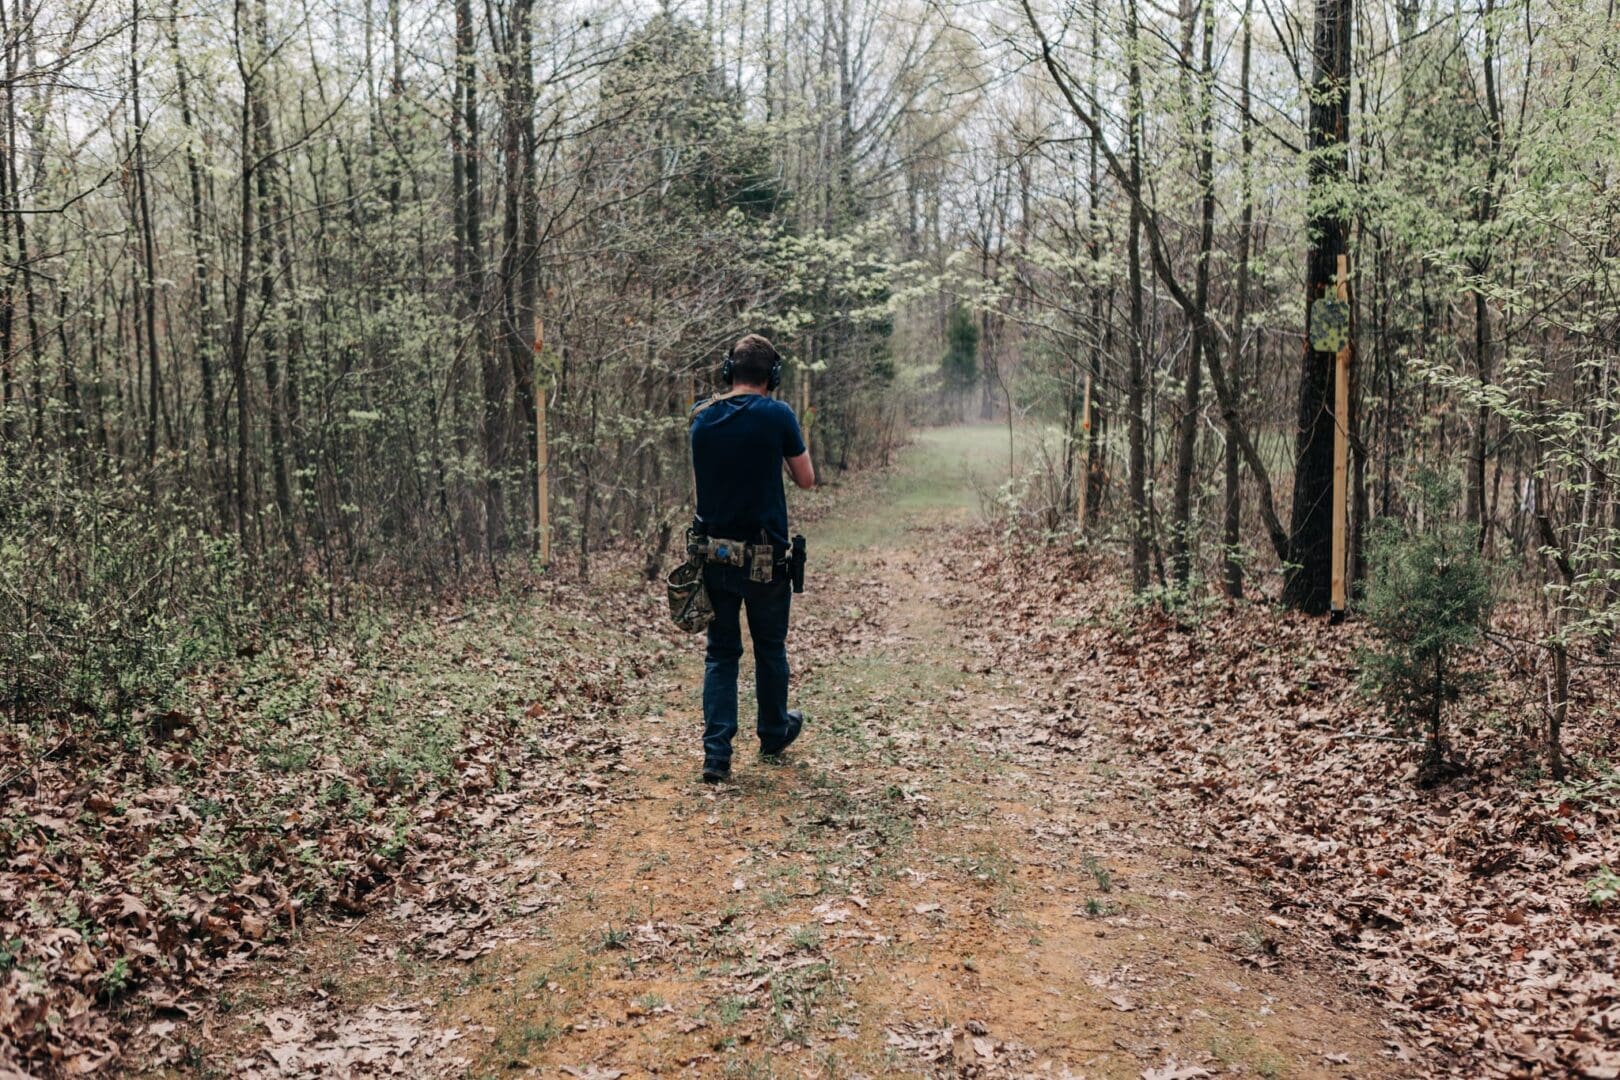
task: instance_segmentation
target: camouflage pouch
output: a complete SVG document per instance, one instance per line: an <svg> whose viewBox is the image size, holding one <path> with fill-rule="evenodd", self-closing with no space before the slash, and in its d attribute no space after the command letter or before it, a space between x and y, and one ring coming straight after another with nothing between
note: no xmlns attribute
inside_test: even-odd
<svg viewBox="0 0 1620 1080"><path fill-rule="evenodd" d="M704 582L702 559L692 559L678 565L667 575L666 584L671 618L679 629L693 633L707 629L714 616L713 607Z"/></svg>
<svg viewBox="0 0 1620 1080"><path fill-rule="evenodd" d="M752 582L769 584L773 579L774 561L773 548L769 545L753 545L750 561L750 578Z"/></svg>

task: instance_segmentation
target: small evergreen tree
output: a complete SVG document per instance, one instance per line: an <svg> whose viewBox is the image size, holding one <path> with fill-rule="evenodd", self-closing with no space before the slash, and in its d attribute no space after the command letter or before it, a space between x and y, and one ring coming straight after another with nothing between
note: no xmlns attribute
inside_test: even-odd
<svg viewBox="0 0 1620 1080"><path fill-rule="evenodd" d="M1423 529L1411 533L1394 521L1381 522L1371 544L1371 570L1363 609L1378 643L1360 652L1363 688L1384 704L1402 730L1425 729L1425 752L1418 779L1428 786L1451 773L1444 721L1446 707L1477 687L1483 676L1462 670L1461 658L1479 643L1489 620L1493 587L1488 565L1479 553L1476 526L1450 518L1446 511L1455 499L1453 488L1436 476L1420 477L1420 497L1424 504Z"/></svg>
<svg viewBox="0 0 1620 1080"><path fill-rule="evenodd" d="M978 357L979 327L971 311L961 304L952 308L947 330L947 351L941 362L941 372L947 393L955 395L960 412L962 403L977 381L979 370Z"/></svg>

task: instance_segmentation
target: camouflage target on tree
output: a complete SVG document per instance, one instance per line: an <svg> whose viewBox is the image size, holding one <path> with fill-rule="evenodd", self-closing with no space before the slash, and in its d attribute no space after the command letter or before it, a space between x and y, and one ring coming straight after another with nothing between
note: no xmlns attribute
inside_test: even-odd
<svg viewBox="0 0 1620 1080"><path fill-rule="evenodd" d="M1317 300L1311 305L1310 324L1310 344L1315 352L1337 353L1348 347L1350 340L1350 313L1348 303L1335 298L1325 297Z"/></svg>

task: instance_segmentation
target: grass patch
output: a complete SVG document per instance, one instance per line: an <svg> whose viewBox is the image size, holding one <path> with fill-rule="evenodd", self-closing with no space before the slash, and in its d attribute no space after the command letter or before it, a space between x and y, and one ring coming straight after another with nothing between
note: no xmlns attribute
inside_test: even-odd
<svg viewBox="0 0 1620 1080"><path fill-rule="evenodd" d="M1105 866L1097 856L1087 855L1082 858L1082 866L1085 871L1092 876L1100 892L1109 893L1114 885L1111 871Z"/></svg>
<svg viewBox="0 0 1620 1080"><path fill-rule="evenodd" d="M813 1034L817 1008L829 988L837 990L831 964L823 962L778 973L772 981L770 1011L767 1026L768 1039L773 1042L793 1042L805 1047L809 1045Z"/></svg>
<svg viewBox="0 0 1620 1080"><path fill-rule="evenodd" d="M566 1029L549 1018L536 1022L530 1022L511 1029L504 1030L496 1039L495 1047L497 1055L506 1063L527 1065L529 1056L559 1037Z"/></svg>
<svg viewBox="0 0 1620 1080"><path fill-rule="evenodd" d="M883 508L880 512L846 514L817 525L816 544L843 550L868 549L891 541L898 522L936 516L964 516L976 510L978 502L974 481L994 487L1005 479L1008 449L1006 427L989 424L918 431L905 455L905 467L885 475L874 498L863 500L865 505Z"/></svg>

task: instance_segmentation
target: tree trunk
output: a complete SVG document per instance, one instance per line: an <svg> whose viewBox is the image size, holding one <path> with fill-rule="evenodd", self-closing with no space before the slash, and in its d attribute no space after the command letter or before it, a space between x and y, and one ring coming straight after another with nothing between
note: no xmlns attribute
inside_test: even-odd
<svg viewBox="0 0 1620 1080"><path fill-rule="evenodd" d="M1243 19L1240 70L1240 188L1239 247L1231 372L1231 392L1240 399L1243 392L1243 362L1247 347L1247 329L1253 238L1253 146L1251 80L1252 58L1252 0L1245 0ZM1233 600L1242 598L1244 591L1244 566L1240 551L1242 515L1240 454L1237 438L1228 424L1224 445L1223 572L1225 595Z"/></svg>
<svg viewBox="0 0 1620 1080"><path fill-rule="evenodd" d="M482 193L475 28L470 0L455 0L456 98L457 153L462 181L459 214L462 231L460 240L467 339L479 362L481 407L478 427L484 469L482 539L486 556L493 560L497 550L504 546L505 530L502 478L506 463L507 378L511 367L497 355L483 321L484 283L482 240Z"/></svg>
<svg viewBox="0 0 1620 1080"><path fill-rule="evenodd" d="M1554 670L1552 707L1549 717L1544 750L1550 775L1556 780L1563 781L1566 777L1565 759L1561 743L1562 730L1567 714L1570 692L1567 647L1560 638L1553 645Z"/></svg>
<svg viewBox="0 0 1620 1080"><path fill-rule="evenodd" d="M139 0L134 1L131 20L131 101L133 121L133 163L141 247L142 273L139 284L141 292L136 309L144 318L147 371L147 410L146 459L149 466L155 462L157 448L161 383L156 337L155 291L156 287L154 240L146 175L144 148L145 128L140 95L140 54L139 32L141 17ZM139 338L142 320L137 319L137 334ZM143 344L137 339L137 348Z"/></svg>
<svg viewBox="0 0 1620 1080"><path fill-rule="evenodd" d="M1208 317L1209 274L1213 243L1215 209L1215 183L1213 173L1214 72L1213 67L1214 15L1207 0L1200 5L1203 24L1202 55L1198 70L1199 86L1194 130L1196 138L1195 169L1200 196L1199 207L1200 227L1194 289L1195 314L1184 391L1183 410L1179 422L1171 546L1172 577L1176 586L1184 589L1190 581L1193 557L1192 485L1196 465L1197 439L1201 401L1204 335L1198 331L1198 324ZM1188 11L1184 65L1190 71L1193 8Z"/></svg>
<svg viewBox="0 0 1620 1080"><path fill-rule="evenodd" d="M265 88L261 85L251 100L257 159L254 177L257 201L259 281L259 295L264 329L262 335L270 457L274 493L282 537L289 554L297 558L298 546L294 503L287 460L287 440L284 389L279 352L283 338L279 328L286 322L284 313L276 312L277 224L275 181L275 143ZM256 0L256 37L258 62L267 65L270 54L267 6L263 0Z"/></svg>
<svg viewBox="0 0 1620 1080"><path fill-rule="evenodd" d="M256 59L251 55L243 24L245 0L235 0L233 7L233 31L242 86L242 102L240 110L241 164L239 180L240 198L237 277L230 336L230 350L236 401L236 455L233 491L237 533L242 549L251 549L252 533L249 528L250 413L246 327L249 283L254 255L254 213L255 145L253 116L257 91ZM258 512L257 504L251 504L255 520Z"/></svg>
<svg viewBox="0 0 1620 1080"><path fill-rule="evenodd" d="M1485 182L1481 186L1473 214L1475 228L1483 235L1495 216L1495 190L1502 147L1502 121L1495 69L1495 51L1494 0L1484 0L1481 28L1483 41L1482 65L1489 147ZM1482 551L1487 543L1490 521L1485 490L1485 481L1490 413L1488 406L1482 403L1477 409L1467 466L1465 514L1478 528L1477 542ZM1489 306L1479 280L1491 268L1491 253L1483 236L1478 241L1480 249L1468 259L1469 272L1476 281L1471 291L1474 322L1474 347L1478 378L1483 384L1492 378L1492 346Z"/></svg>
<svg viewBox="0 0 1620 1080"><path fill-rule="evenodd" d="M1087 209L1088 245L1091 267L1090 294L1090 332L1089 365L1092 390L1090 415L1085 418L1085 475L1087 516L1094 517L1100 514L1103 476L1101 436L1106 413L1102 364L1106 311L1102 283L1102 237L1098 217L1100 172L1098 138L1094 135L1088 141ZM1101 64L1100 33L1100 0L1093 0L1091 11L1090 71L1089 73L1091 99L1096 100L1098 75Z"/></svg>
<svg viewBox="0 0 1620 1080"><path fill-rule="evenodd" d="M227 506L219 472L220 445L221 441L215 367L220 322L211 286L210 251L204 213L202 164L197 153L197 136L191 108L189 74L181 53L178 28L178 3L172 1L168 25L170 51L176 74L189 194L189 215L187 220L193 254L193 285L197 310L196 344L202 389L202 421L206 450L206 466L204 473L214 493L222 499L220 506L222 524Z"/></svg>
<svg viewBox="0 0 1620 1080"><path fill-rule="evenodd" d="M0 452L9 461L20 456L14 410L14 400L17 394L13 370L15 322L16 264L12 257L12 201L14 194L10 180L14 155L14 142L10 136L14 123L14 95L7 94L7 134L3 145L4 161L0 161L0 261L5 264L0 273ZM8 54L8 84L10 63Z"/></svg>
<svg viewBox="0 0 1620 1080"><path fill-rule="evenodd" d="M44 450L46 406L43 342L38 321L38 302L28 232L28 216L22 205L22 184L18 164L21 154L18 137L17 92L18 58L32 48L34 25L33 13L24 5L17 13L17 26L7 25L0 9L0 27L5 35L6 119L4 160L0 164L6 171L5 184L10 193L10 226L15 230L16 254L14 262L7 253L7 320L4 355L0 357L0 366L14 363L14 275L20 275L26 317L25 326L30 367L31 440L36 450ZM29 135L38 136L37 126Z"/></svg>
<svg viewBox="0 0 1620 1080"><path fill-rule="evenodd" d="M1138 593L1146 590L1149 583L1149 518L1147 502L1144 402L1145 393L1144 320L1141 263L1142 210L1140 197L1131 199L1127 244L1129 311L1128 435L1131 569L1133 587ZM1126 13L1128 61L1128 152L1131 188L1139 193L1141 182L1141 149L1142 99L1141 74L1137 48L1138 25L1136 0L1127 0Z"/></svg>
<svg viewBox="0 0 1620 1080"><path fill-rule="evenodd" d="M524 485L526 507L536 506L538 479L533 464L537 461L535 319L538 278L538 200L534 153L532 42L532 0L514 0L506 33L507 60L505 75L504 155L506 164L501 272L503 313L503 338L506 343L516 402L516 428L524 433L527 452L523 475L530 481Z"/></svg>
<svg viewBox="0 0 1620 1080"><path fill-rule="evenodd" d="M1347 181L1352 0L1317 0L1313 38L1314 65L1310 107L1308 243L1305 286L1307 313L1312 302L1333 292L1339 256L1346 253L1347 226L1337 207L1336 190ZM1308 329L1303 340L1297 411L1296 460L1288 564L1282 599L1287 606L1312 614L1327 614L1331 605L1333 449L1336 420L1334 412L1335 353L1313 350Z"/></svg>

